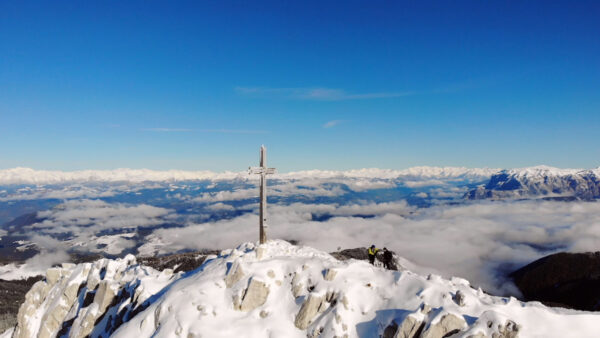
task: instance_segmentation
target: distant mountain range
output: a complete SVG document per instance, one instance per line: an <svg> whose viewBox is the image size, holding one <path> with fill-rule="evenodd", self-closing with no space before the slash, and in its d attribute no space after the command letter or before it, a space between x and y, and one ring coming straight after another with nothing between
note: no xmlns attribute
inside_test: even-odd
<svg viewBox="0 0 600 338"><path fill-rule="evenodd" d="M247 171L234 172L228 171L219 173L208 171L190 171L174 170L158 171L146 169L85 170L75 171L57 171L37 170L29 168L18 167L0 170L0 185L29 184L54 184L90 182L150 182L211 180L212 181L256 178L256 175L248 175ZM490 168L440 167L431 167L424 166L398 170L371 168L357 169L344 171L324 170L311 170L274 174L272 178L282 180L316 178L320 179L337 178L395 179L414 178L426 178L483 180L499 170Z"/></svg>
<svg viewBox="0 0 600 338"><path fill-rule="evenodd" d="M503 170L492 175L488 183L471 190L465 194L465 198L470 200L489 199L517 199L540 198L562 200L576 199L581 200L592 200L600 198L600 168L587 170L579 169L561 169L544 166L537 166L528 168L507 170Z"/></svg>
<svg viewBox="0 0 600 338"><path fill-rule="evenodd" d="M576 199L581 200L591 200L600 198L600 169L562 169L545 166L540 166L515 169L474 168L456 167L433 167L423 166L400 170L369 168L343 171L321 170L311 170L274 174L271 179L292 182L296 181L331 180L352 184L355 188L385 186L382 182L412 188L441 185L451 183L470 184L470 189L463 195L466 200L497 199L525 199L538 198L564 200ZM46 171L27 168L0 169L0 186L31 185L53 185L87 183L120 183L207 181L216 182L235 181L239 182L254 181L257 177L244 171L236 172L186 171L176 170L158 171L143 169L90 170L72 171ZM486 183L476 187L472 185Z"/></svg>

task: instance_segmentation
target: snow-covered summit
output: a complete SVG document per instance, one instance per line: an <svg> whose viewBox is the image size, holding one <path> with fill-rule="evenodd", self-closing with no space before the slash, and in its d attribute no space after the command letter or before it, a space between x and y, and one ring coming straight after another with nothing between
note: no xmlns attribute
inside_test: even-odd
<svg viewBox="0 0 600 338"><path fill-rule="evenodd" d="M171 269L160 272L137 264L133 255L120 260L104 260L48 270L46 278L33 286L19 312L19 322L13 337L49 336L76 337L177 337L429 337L563 337L567 336L590 337L597 333L598 314L548 308L538 303L524 303L512 298L493 297L471 287L467 281L459 278L447 280L435 275L422 276L407 270L389 271L358 260L339 261L328 254L311 248L295 246L283 241L271 241L264 245L248 243L209 258L202 266L191 272L174 274Z"/></svg>
<svg viewBox="0 0 600 338"><path fill-rule="evenodd" d="M518 168L502 171L508 174L520 177L524 177L555 176L561 176L572 175L586 170L584 169L558 168L545 165L541 165L537 166L520 168Z"/></svg>
<svg viewBox="0 0 600 338"><path fill-rule="evenodd" d="M600 168L594 169L562 169L545 166L534 167L506 170L501 171L493 175L485 186L481 186L467 193L466 196L469 199L483 199L488 198L495 199L518 198L535 198L539 197L548 198L574 198L588 200L600 198Z"/></svg>

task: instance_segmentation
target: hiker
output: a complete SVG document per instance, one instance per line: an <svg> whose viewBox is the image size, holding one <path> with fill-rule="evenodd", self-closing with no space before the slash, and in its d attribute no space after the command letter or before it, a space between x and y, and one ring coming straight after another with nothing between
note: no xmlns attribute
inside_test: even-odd
<svg viewBox="0 0 600 338"><path fill-rule="evenodd" d="M393 270L392 259L393 261L393 255L391 251L384 247L383 252L383 263L385 268L389 270Z"/></svg>
<svg viewBox="0 0 600 338"><path fill-rule="evenodd" d="M375 261L376 255L379 250L379 249L376 248L374 244L367 250L369 261L372 265L375 265Z"/></svg>

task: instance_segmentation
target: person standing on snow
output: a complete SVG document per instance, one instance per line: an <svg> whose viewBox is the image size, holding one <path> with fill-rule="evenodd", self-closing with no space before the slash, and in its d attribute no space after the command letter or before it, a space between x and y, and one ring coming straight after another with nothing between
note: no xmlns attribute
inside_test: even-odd
<svg viewBox="0 0 600 338"><path fill-rule="evenodd" d="M374 244L367 250L369 261L373 266L375 261L375 260L377 252L380 250L376 248Z"/></svg>
<svg viewBox="0 0 600 338"><path fill-rule="evenodd" d="M388 250L388 249L384 247L383 252L383 263L386 269L390 270L394 270L392 268L392 264L393 256L392 252Z"/></svg>

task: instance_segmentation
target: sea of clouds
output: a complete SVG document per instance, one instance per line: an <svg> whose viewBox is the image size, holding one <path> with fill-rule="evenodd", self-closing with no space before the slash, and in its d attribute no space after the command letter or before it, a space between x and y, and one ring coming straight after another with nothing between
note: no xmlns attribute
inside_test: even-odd
<svg viewBox="0 0 600 338"><path fill-rule="evenodd" d="M312 172L274 179L269 184L268 233L270 237L290 240L330 252L342 248L366 247L371 244L388 248L419 266L421 271L466 278L474 285L497 294L519 294L506 277L509 272L548 254L560 251L596 251L600 246L600 202L516 201L491 201L468 202L460 199L469 187L463 183L472 183L482 178L479 174L465 180L463 171L447 171L447 176L423 169L408 173L360 171L346 173ZM132 250L143 255L165 254L187 250L232 248L244 242L257 241L258 225L256 180L242 179L237 175L235 179L217 179L193 183L181 181L100 184L80 182L57 186L41 185L14 188L9 187L0 192L0 203L47 198L62 198L59 205L37 213L38 221L23 228L29 235L29 242L42 252L27 262L40 268L66 260L66 252L73 249L119 255ZM429 201L428 207L409 202L406 195ZM398 197L403 190L406 196ZM163 191L159 198L156 191ZM0 235L7 236L6 229Z"/></svg>
<svg viewBox="0 0 600 338"><path fill-rule="evenodd" d="M472 284L493 292L503 294L519 294L505 277L507 273L548 254L559 251L572 251L576 252L595 251L600 247L600 202L580 202L520 201L516 202L484 202L461 205L440 205L429 208L418 209L408 206L405 202L357 205L318 205L310 204L275 205L270 208L269 233L271 237L298 241L302 244L333 252L339 247L346 248L363 247L373 244L391 249L401 256L432 272L448 276L458 276L470 280ZM175 249L192 248L196 249L233 247L242 242L253 241L257 238L256 214L246 214L233 219L201 224L191 224L183 228L156 230L153 234L154 241L161 244L155 248L152 240L140 250L164 252ZM313 221L314 212L322 211L335 216L325 221ZM362 213L376 214L371 218L350 216Z"/></svg>

